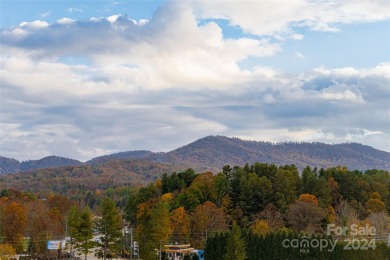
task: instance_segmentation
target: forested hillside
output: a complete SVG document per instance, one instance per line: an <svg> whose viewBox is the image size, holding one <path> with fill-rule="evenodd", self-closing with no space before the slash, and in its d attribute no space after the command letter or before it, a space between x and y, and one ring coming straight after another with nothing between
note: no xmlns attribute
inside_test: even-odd
<svg viewBox="0 0 390 260"><path fill-rule="evenodd" d="M130 151L126 152L123 152L107 155L96 157L86 162L86 164L94 164L101 163L113 160L124 159L142 159L146 158L152 154L153 154L153 152L147 151Z"/></svg>
<svg viewBox="0 0 390 260"><path fill-rule="evenodd" d="M50 168L66 166L73 166L80 165L83 164L79 161L67 158L56 156L50 156L37 160L31 160L20 162L14 159L0 156L0 174L3 173L15 172L31 170L36 169Z"/></svg>
<svg viewBox="0 0 390 260"><path fill-rule="evenodd" d="M5 173L11 172L16 172L20 170L20 162L15 159L9 158L4 157L0 156L0 174Z"/></svg>
<svg viewBox="0 0 390 260"><path fill-rule="evenodd" d="M156 153L144 150L123 152L97 157L88 161L83 165L97 165L113 161L127 160L138 160L142 159L145 163L149 162L167 164L180 169L187 168L192 168L201 171L209 170L216 171L225 165L242 165L246 163L262 162L271 163L278 165L290 164L294 164L301 170L307 166L321 168L334 167L342 165L354 170L381 169L390 170L390 153L378 150L371 147L355 143L336 144L332 145L321 143L297 143L289 142L276 144L267 142L246 141L235 138L230 138L222 136L209 136L167 153ZM54 156L50 156L39 160L33 160L21 162L10 158L0 157L0 173L4 173L33 170L42 168L81 165L80 161Z"/></svg>
<svg viewBox="0 0 390 260"><path fill-rule="evenodd" d="M345 166L350 169L365 170L374 168L390 170L390 153L377 150L371 147L355 143L338 144L332 145L321 143L299 143L289 142L276 144L267 142L246 141L236 138L230 138L222 136L208 136L185 146L168 153L172 160L176 162L192 162L193 164L220 168L227 164L232 165L242 165L246 163L262 162L271 163L279 165L290 164L295 164L300 170L309 165L312 167L322 168L341 166Z"/></svg>
<svg viewBox="0 0 390 260"><path fill-rule="evenodd" d="M198 173L191 169L177 172L167 172L147 185L133 187L119 181L114 174L109 185L99 188L93 187L84 179L85 188L97 188L87 191L81 189L68 192L60 185L65 183L66 177L56 184L63 195L58 195L57 192L45 194L40 191L19 190L0 188L1 235L3 246L20 252L27 251L31 254L44 254L47 239L62 239L66 236L75 236L76 241L81 231L88 238L75 244L75 248L91 250L92 229L99 230L101 237L112 236L108 248L111 256L127 256L121 235L122 217L134 231L134 238L139 244L142 259L154 259L161 243L189 243L196 248L205 248L205 254L211 259L221 258L225 254L244 254L250 259L261 259L274 256L277 252L293 259L307 259L326 255L327 259L350 257L354 259L383 259L389 252L385 243L390 229L388 216L390 207L390 172L382 170L351 171L344 167L337 167L322 169L307 167L301 172L293 165L277 165L264 163L256 163L233 167L226 165L216 175L210 172ZM337 235L325 236L328 224L343 227L375 227L375 249L370 246L368 251L343 252L344 243L337 242L337 250L324 252L316 249L304 256L299 250L287 249L281 244L284 239L301 237L337 239ZM85 167L85 172L70 167L67 174L99 178L99 172ZM102 254L103 244L92 244L97 249L96 254ZM245 241L239 251L229 250L236 247L239 241ZM127 167L138 168L144 167L141 162ZM24 237L29 237L29 247L25 247ZM79 221L89 222L87 230ZM349 233L345 233L343 240L353 236ZM45 185L50 186L50 178L46 178ZM98 216L96 223L92 222L92 216ZM113 169L113 173L117 173L121 169Z"/></svg>
<svg viewBox="0 0 390 260"><path fill-rule="evenodd" d="M78 166L69 166L31 170L17 173L4 174L0 176L0 189L9 188L26 191L37 192L46 195L52 192L64 195L69 195L83 193L89 191L95 192L95 190L104 190L108 188L113 188L125 186L137 187L143 185L153 182L164 173L181 169L171 165L139 160L110 160L112 161L103 162L96 165L87 164Z"/></svg>

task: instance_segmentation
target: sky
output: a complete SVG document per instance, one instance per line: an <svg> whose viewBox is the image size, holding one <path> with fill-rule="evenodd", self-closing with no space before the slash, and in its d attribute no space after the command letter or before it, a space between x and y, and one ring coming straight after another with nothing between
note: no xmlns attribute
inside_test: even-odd
<svg viewBox="0 0 390 260"><path fill-rule="evenodd" d="M169 151L209 135L221 135L249 140L277 142L322 142L329 143L358 142L390 153L390 2L385 0L283 0L263 1L259 0L157 1L90 1L54 0L47 1L0 0L0 155L20 160L37 159L51 155L63 156L84 161L100 155L133 150Z"/></svg>

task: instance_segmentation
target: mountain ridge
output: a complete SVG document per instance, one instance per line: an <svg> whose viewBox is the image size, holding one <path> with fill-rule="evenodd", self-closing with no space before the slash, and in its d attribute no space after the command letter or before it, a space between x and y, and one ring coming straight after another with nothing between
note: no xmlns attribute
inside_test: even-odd
<svg viewBox="0 0 390 260"><path fill-rule="evenodd" d="M38 169L49 168L53 168L65 166L77 166L83 164L80 161L72 159L59 156L51 155L52 156L47 156L37 160L28 160L20 162L16 159L0 156L0 173L8 173Z"/></svg>
<svg viewBox="0 0 390 260"><path fill-rule="evenodd" d="M227 164L234 165L242 165L246 163L262 162L280 165L289 164L294 164L301 169L308 165L312 167L323 168L341 166L345 166L351 169L364 170L375 168L389 170L390 168L390 153L378 150L369 146L357 143L328 144L317 142L313 143L303 142L285 142L275 143L259 141L243 140L235 137L231 138L223 136L207 136L170 152L167 154L176 155L180 158L189 158L193 161L199 158L199 163L211 164L215 167L220 168ZM207 148L204 152L208 156L198 156L194 151ZM225 160L218 161L218 155L222 155Z"/></svg>
<svg viewBox="0 0 390 260"><path fill-rule="evenodd" d="M261 141L243 140L235 137L217 136L206 136L188 144L168 152L153 152L145 150L139 150L122 152L96 157L84 163L77 160L56 156L51 156L45 157L39 160L32 160L20 162L12 158L8 158L0 156L0 173L7 173L52 167L87 165L93 165L100 164L116 160L140 160L158 163L177 165L184 167L193 168L199 170L217 170L226 165L240 165L257 162L272 163L279 165L290 164L295 164L298 168L302 168L306 166L328 168L326 167L345 166L351 169L364 170L376 168L386 170L390 170L390 153L373 148L369 146L357 143L328 144L317 142L310 143L306 142L284 142L274 143Z"/></svg>

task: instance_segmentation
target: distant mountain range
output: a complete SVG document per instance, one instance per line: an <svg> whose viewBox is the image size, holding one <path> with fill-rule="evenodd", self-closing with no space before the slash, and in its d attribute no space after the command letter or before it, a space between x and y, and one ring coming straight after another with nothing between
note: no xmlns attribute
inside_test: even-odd
<svg viewBox="0 0 390 260"><path fill-rule="evenodd" d="M247 163L262 162L269 163L273 163L277 165L294 164L301 169L308 165L312 167L325 168L339 166L345 166L352 170L358 170L377 169L390 170L390 153L378 150L368 146L356 143L333 144L333 145L321 143L300 143L288 142L275 144L267 142L247 141L236 138L231 138L223 136L208 136L182 147L166 153L156 153L149 151L133 151L123 152L97 157L92 159L84 163L76 160L55 156L46 157L39 160L32 160L20 162L12 158L0 157L0 173L8 173L38 169L68 166L91 165L98 165L110 163L123 160L141 160L145 164L149 163L174 166L179 169L190 168L200 171L218 171L225 165L237 165L241 166Z"/></svg>
<svg viewBox="0 0 390 260"><path fill-rule="evenodd" d="M37 160L31 160L20 162L16 159L8 158L0 156L0 173L7 173L23 171L46 168L52 168L66 166L77 166L83 164L80 161L62 157L54 156L50 156Z"/></svg>

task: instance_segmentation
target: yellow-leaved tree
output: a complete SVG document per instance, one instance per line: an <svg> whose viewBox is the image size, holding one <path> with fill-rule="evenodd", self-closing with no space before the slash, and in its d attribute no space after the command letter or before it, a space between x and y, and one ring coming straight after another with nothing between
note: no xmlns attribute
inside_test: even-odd
<svg viewBox="0 0 390 260"><path fill-rule="evenodd" d="M190 220L188 215L184 208L185 207L180 207L176 209L171 213L171 222L172 236L172 240L181 244L183 243L187 243L189 242L190 234Z"/></svg>
<svg viewBox="0 0 390 260"><path fill-rule="evenodd" d="M370 198L366 203L366 207L368 215L369 214L373 213L377 213L385 211L386 209L385 205L381 198L380 194L378 192L374 192L370 194Z"/></svg>
<svg viewBox="0 0 390 260"><path fill-rule="evenodd" d="M270 231L270 228L268 222L266 220L262 220L256 219L254 223L250 228L253 234L255 234L263 236L267 235Z"/></svg>
<svg viewBox="0 0 390 260"><path fill-rule="evenodd" d="M6 260L11 259L15 254L16 256L16 250L9 244L0 244L0 260Z"/></svg>
<svg viewBox="0 0 390 260"><path fill-rule="evenodd" d="M26 210L20 203L16 202L11 202L7 201L2 204L3 211L0 225L2 226L1 229L2 234L0 234L3 238L3 242L12 244L17 251L22 251L23 247L23 237L26 230L27 220Z"/></svg>

